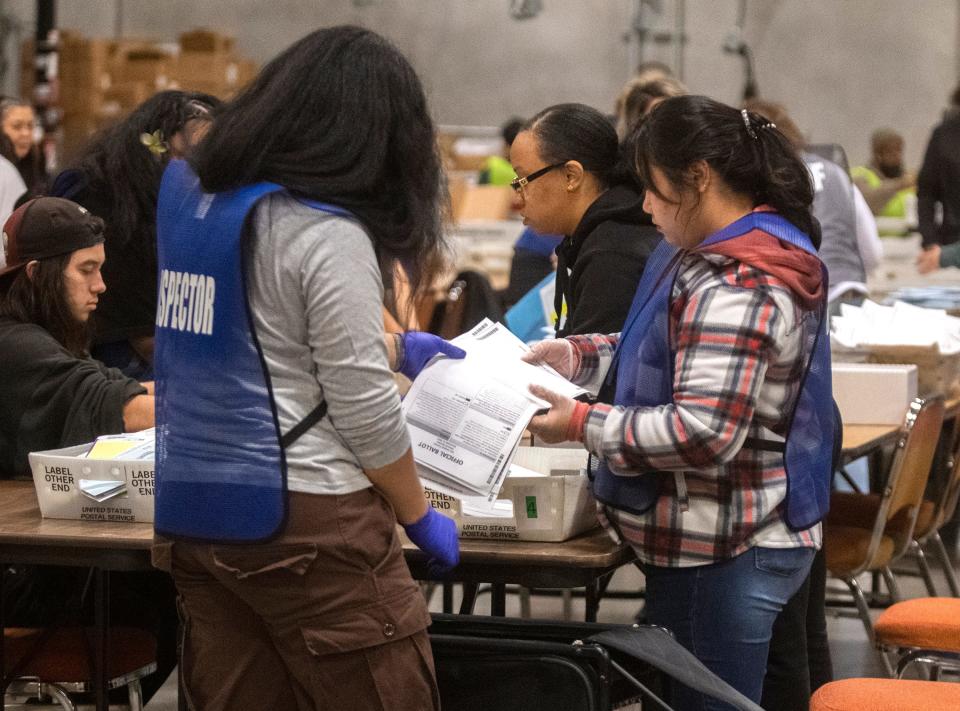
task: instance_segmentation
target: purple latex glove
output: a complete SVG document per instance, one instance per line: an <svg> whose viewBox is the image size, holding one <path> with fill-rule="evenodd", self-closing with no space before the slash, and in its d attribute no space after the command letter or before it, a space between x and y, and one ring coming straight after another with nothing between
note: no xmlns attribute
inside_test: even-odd
<svg viewBox="0 0 960 711"><path fill-rule="evenodd" d="M456 524L452 519L439 513L429 505L426 514L414 523L404 525L403 527L407 535L414 544L423 551L431 556L428 562L428 569L431 574L437 575L448 571L457 565L459 561L459 543Z"/></svg>
<svg viewBox="0 0 960 711"><path fill-rule="evenodd" d="M464 350L437 336L429 333L414 331L404 332L398 341L397 366L396 370L411 380L415 379L429 360L439 353L455 359L463 358L466 354Z"/></svg>

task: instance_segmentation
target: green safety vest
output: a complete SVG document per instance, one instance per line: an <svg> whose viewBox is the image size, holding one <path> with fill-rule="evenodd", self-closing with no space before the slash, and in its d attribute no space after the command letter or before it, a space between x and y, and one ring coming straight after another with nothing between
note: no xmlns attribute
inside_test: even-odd
<svg viewBox="0 0 960 711"><path fill-rule="evenodd" d="M488 184L495 185L509 185L517 176L510 162L499 156L491 156L485 162L483 166L483 171L486 175Z"/></svg>
<svg viewBox="0 0 960 711"><path fill-rule="evenodd" d="M884 206L878 216L889 217L906 218L905 198L909 195L915 195L915 188L905 188L896 193ZM882 183L882 179L873 169L866 166L859 166L852 169L851 174L852 178L856 180L859 179L865 181L870 188L876 188L880 187Z"/></svg>

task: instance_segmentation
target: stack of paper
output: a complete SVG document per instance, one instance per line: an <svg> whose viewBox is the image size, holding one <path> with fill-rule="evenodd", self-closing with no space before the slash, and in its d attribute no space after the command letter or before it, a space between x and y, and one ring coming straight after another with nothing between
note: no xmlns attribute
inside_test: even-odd
<svg viewBox="0 0 960 711"><path fill-rule="evenodd" d="M90 459L98 459L153 460L155 451L155 430L151 428L143 431L113 435L106 435L98 437L85 456Z"/></svg>
<svg viewBox="0 0 960 711"><path fill-rule="evenodd" d="M430 363L415 380L403 403L418 471L432 488L458 498L481 497L491 502L496 499L523 431L533 416L550 405L532 396L527 388L534 383L571 398L585 394L584 390L566 380L549 367L532 365L519 360L529 348L501 324L485 320L473 329L452 341L468 353L462 361L440 357Z"/></svg>
<svg viewBox="0 0 960 711"><path fill-rule="evenodd" d="M901 301L925 308L953 310L960 309L960 287L942 286L927 286L923 287L907 287L896 290L888 295L889 299L893 301Z"/></svg>
<svg viewBox="0 0 960 711"><path fill-rule="evenodd" d="M920 307L898 301L889 306L882 306L868 300L860 307L845 304L841 305L841 315L831 319L832 342L841 348L853 348L875 345L908 345L927 346L938 345L940 354L960 353L960 318L949 316L944 310Z"/></svg>

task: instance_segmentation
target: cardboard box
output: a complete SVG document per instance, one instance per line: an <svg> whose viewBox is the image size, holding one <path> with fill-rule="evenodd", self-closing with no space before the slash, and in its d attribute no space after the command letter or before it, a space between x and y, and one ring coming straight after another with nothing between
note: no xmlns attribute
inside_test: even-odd
<svg viewBox="0 0 960 711"><path fill-rule="evenodd" d="M250 82L256 74L257 68L256 64L250 60L239 58L230 53L183 51L178 59L176 70L176 80L180 87L188 91L199 91L212 94L222 98L229 97Z"/></svg>
<svg viewBox="0 0 960 711"><path fill-rule="evenodd" d="M178 69L178 60L160 47L155 45L147 45L139 47L130 48L118 54L114 74L117 83L142 83L150 87L154 91L166 89L174 79Z"/></svg>
<svg viewBox="0 0 960 711"><path fill-rule="evenodd" d="M103 101L94 117L102 122L110 120L118 120L125 116L156 93L154 85L147 81L124 81L112 85L109 90L103 92Z"/></svg>
<svg viewBox="0 0 960 711"><path fill-rule="evenodd" d="M426 496L431 506L456 520L460 538L471 538L557 542L571 538L598 525L595 501L590 492L588 478L582 473L586 463L587 453L582 449L551 449L536 447L518 447L513 461L520 466L538 472L542 476L508 476L498 498L511 500L513 508L513 517L494 517L464 516L459 500L426 489Z"/></svg>
<svg viewBox="0 0 960 711"><path fill-rule="evenodd" d="M918 393L918 368L914 364L834 363L832 369L833 395L839 408L844 424L892 425L897 426L902 424L909 405Z"/></svg>
<svg viewBox="0 0 960 711"><path fill-rule="evenodd" d="M480 220L491 221L506 220L511 214L513 207L513 190L508 186L475 185L466 187L459 197L457 206L453 216L456 223Z"/></svg>
<svg viewBox="0 0 960 711"><path fill-rule="evenodd" d="M866 360L871 363L894 364L915 364L918 369L918 395L925 397L931 395L943 395L950 397L960 394L960 354L942 354L937 343L926 346L904 345L867 345L862 347L867 353Z"/></svg>
<svg viewBox="0 0 960 711"><path fill-rule="evenodd" d="M179 44L182 51L189 52L215 52L228 53L234 51L234 37L204 28L199 28L179 35Z"/></svg>
<svg viewBox="0 0 960 711"><path fill-rule="evenodd" d="M64 117L61 127L63 139L61 158L64 164L69 164L75 160L93 137L103 126L102 120L87 114L68 114Z"/></svg>
<svg viewBox="0 0 960 711"><path fill-rule="evenodd" d="M42 516L46 518L105 521L141 522L154 522L154 460L106 460L88 459L83 456L90 448L89 444L29 454L29 460ZM99 503L80 491L80 480L116 481L125 483L124 492Z"/></svg>

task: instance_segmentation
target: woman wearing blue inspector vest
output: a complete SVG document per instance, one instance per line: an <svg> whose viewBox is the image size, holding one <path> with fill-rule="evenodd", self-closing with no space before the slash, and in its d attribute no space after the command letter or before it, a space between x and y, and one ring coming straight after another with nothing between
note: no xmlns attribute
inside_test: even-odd
<svg viewBox="0 0 960 711"><path fill-rule="evenodd" d="M383 270L399 260L415 288L441 244L442 177L433 128L419 80L405 58L383 38L362 28L336 27L311 33L268 64L251 86L225 107L189 163L173 161L163 177L158 212L159 288L155 352L158 442L154 562L172 573L181 599L185 638L181 660L186 696L197 709L436 709L439 704L426 628L430 620L423 597L404 561L395 523L444 570L457 565L459 548L454 522L426 506L390 365L412 378L435 353L462 358L462 351L434 336L413 332L385 340L381 312Z"/></svg>
<svg viewBox="0 0 960 711"><path fill-rule="evenodd" d="M646 621L669 628L710 669L748 697L759 703L773 620L804 579L821 539L820 523L828 504L834 422L830 383L829 344L825 334L826 271L815 252L818 229L810 214L813 192L805 165L771 122L701 96L669 98L653 111L635 135L637 169L647 190L644 204L665 240L649 260L621 334L573 336L541 343L527 359L547 363L595 393L609 372L616 375L614 405L579 403L538 388L534 393L552 402L551 411L534 419L529 428L546 441L580 440L599 463L591 479L607 527L635 548L647 578ZM682 709L728 709L727 705L675 687L672 701Z"/></svg>

